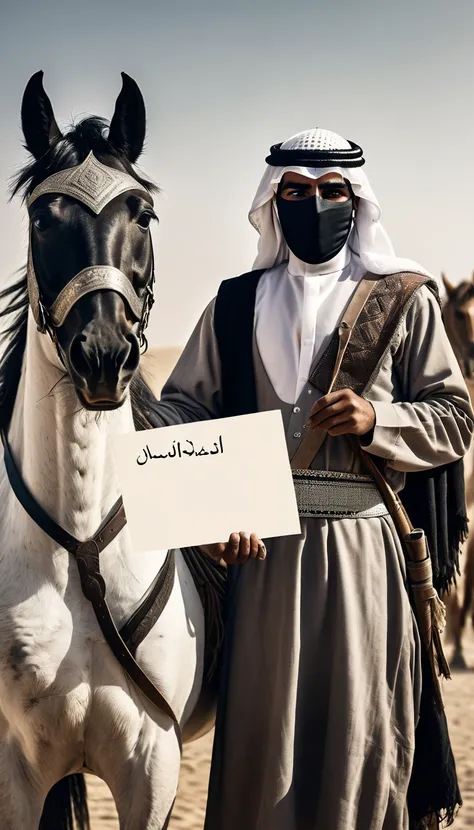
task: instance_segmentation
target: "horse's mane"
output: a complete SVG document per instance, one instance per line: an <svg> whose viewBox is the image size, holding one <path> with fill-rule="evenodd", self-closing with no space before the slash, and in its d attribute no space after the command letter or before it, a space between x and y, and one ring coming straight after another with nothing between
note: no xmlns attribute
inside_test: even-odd
<svg viewBox="0 0 474 830"><path fill-rule="evenodd" d="M10 420L20 377L22 362L26 344L28 301L26 274L20 276L16 275L15 280L0 291L0 429L5 429Z"/></svg>
<svg viewBox="0 0 474 830"><path fill-rule="evenodd" d="M21 193L24 202L38 184L53 173L82 163L91 150L98 160L107 163L107 159L115 158L132 177L151 192L158 191L154 184L139 175L128 160L107 141L108 121L99 117L86 117L71 127L50 149L41 159L31 161L21 168L13 178L11 185L11 197ZM26 344L28 300L26 269L14 274L12 281L0 290L0 429L5 429L10 420L18 387ZM141 375L137 373L131 384L131 396L136 426L141 427L146 425L142 410L142 400L149 391Z"/></svg>

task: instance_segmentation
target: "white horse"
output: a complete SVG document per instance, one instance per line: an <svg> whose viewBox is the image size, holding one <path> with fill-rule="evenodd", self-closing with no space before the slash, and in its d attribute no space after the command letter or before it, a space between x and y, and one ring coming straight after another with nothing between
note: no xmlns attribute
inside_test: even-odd
<svg viewBox="0 0 474 830"><path fill-rule="evenodd" d="M66 779L66 801L61 807L59 787L48 793L63 778L87 769L107 782L116 802L121 830L159 830L167 826L177 787L180 762L180 728L140 692L113 655L98 624L91 604L83 595L76 560L30 517L13 491L1 459L0 480L0 830L38 830L71 827L69 796L78 780ZM110 437L135 429L129 385L138 372L136 321L123 294L109 289L85 294L70 308L64 321L51 334L39 331L27 299L25 279L0 293L3 334L0 344L0 418L22 479L38 503L61 527L81 541L92 538L120 495ZM140 296L140 279L148 281L152 260L148 225L152 211L143 189L139 196L129 190L116 196L99 215L69 195L46 193L30 207L32 259L42 301L48 306L79 269L103 264L122 270ZM42 73L34 75L24 93L22 115L26 145L36 159L19 179L29 192L50 175L83 162L90 151L114 172L126 173L142 183L131 167L142 148L145 129L143 100L136 84L125 75L107 140L100 119L87 119L62 137L42 85ZM164 611L136 652L137 661L174 711L181 727L188 723L199 698L203 676L204 618L200 598L181 552L176 552L176 579ZM110 610L118 628L132 615L166 559L166 550L136 555L126 526L99 556ZM81 790L74 806L82 810Z"/></svg>

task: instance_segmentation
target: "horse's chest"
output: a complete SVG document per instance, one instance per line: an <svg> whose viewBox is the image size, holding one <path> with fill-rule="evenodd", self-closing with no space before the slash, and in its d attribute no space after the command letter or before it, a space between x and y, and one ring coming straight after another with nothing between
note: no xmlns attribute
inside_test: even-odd
<svg viewBox="0 0 474 830"><path fill-rule="evenodd" d="M89 685L91 665L91 636L80 598L67 602L58 590L57 586L44 580L35 586L35 579L18 580L16 602L0 602L0 686L4 691L1 703L3 709L36 709L44 702L63 699L68 695L74 696L74 691Z"/></svg>

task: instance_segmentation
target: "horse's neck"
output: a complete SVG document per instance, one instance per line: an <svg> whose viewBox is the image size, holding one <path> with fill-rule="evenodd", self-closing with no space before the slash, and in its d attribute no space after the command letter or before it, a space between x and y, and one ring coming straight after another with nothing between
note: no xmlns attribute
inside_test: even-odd
<svg viewBox="0 0 474 830"><path fill-rule="evenodd" d="M114 465L111 435L134 430L130 401L114 412L87 412L80 404L71 381L62 368L48 337L37 332L30 315L24 364L9 433L10 445L27 486L46 511L67 530L81 540L94 534L120 493Z"/></svg>

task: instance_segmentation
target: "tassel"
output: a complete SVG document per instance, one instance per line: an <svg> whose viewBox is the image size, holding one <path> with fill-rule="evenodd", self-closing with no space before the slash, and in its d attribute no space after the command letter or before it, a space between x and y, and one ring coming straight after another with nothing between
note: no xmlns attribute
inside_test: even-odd
<svg viewBox="0 0 474 830"><path fill-rule="evenodd" d="M433 626L432 634L433 644L438 666L439 675L442 675L446 679L451 679L451 675L449 665L446 659L443 648L439 629Z"/></svg>
<svg viewBox="0 0 474 830"><path fill-rule="evenodd" d="M449 665L446 659L442 645L441 637L446 625L446 607L437 594L430 602L431 606L432 626L432 635L434 648L439 669L439 673L447 679L451 679L451 675Z"/></svg>
<svg viewBox="0 0 474 830"><path fill-rule="evenodd" d="M433 624L439 632L441 635L445 629L446 623L446 607L437 594L431 601L431 610L432 620Z"/></svg>
<svg viewBox="0 0 474 830"><path fill-rule="evenodd" d="M433 585L431 560L427 546L425 534L419 529L415 529L405 536L405 542L411 557L407 562L407 567L415 610L420 633L429 657L433 678L435 699L440 710L444 709L440 680L441 675L447 679L451 677L449 667L442 647L441 636L446 624L446 607L439 597Z"/></svg>

